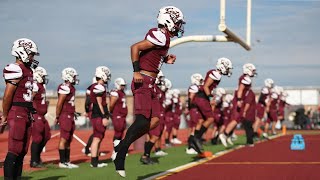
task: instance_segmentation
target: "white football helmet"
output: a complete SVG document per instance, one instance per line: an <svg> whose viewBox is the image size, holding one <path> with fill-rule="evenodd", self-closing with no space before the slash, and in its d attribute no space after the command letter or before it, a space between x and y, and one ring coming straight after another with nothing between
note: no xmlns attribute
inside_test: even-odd
<svg viewBox="0 0 320 180"><path fill-rule="evenodd" d="M166 78L164 80L165 87L168 89L171 89L172 88L172 84L170 80Z"/></svg>
<svg viewBox="0 0 320 180"><path fill-rule="evenodd" d="M178 89L173 89L172 92L173 97L177 97L175 98L179 97L180 93L180 90Z"/></svg>
<svg viewBox="0 0 320 180"><path fill-rule="evenodd" d="M191 76L191 84L193 84L198 85L198 86L203 84L203 76L201 74L197 73L193 74Z"/></svg>
<svg viewBox="0 0 320 180"><path fill-rule="evenodd" d="M115 87L117 90L121 90L121 86L126 86L126 83L124 79L122 78L116 78L114 82Z"/></svg>
<svg viewBox="0 0 320 180"><path fill-rule="evenodd" d="M232 72L232 64L231 60L227 59L229 58L221 57L223 58L219 58L217 61L216 67L218 71L219 70L223 75L226 75L231 76Z"/></svg>
<svg viewBox="0 0 320 180"><path fill-rule="evenodd" d="M250 76L251 77L253 77L257 75L256 71L256 67L251 63L247 63L243 65L243 73Z"/></svg>
<svg viewBox="0 0 320 180"><path fill-rule="evenodd" d="M64 69L63 68L62 75L62 79L65 81L67 81L73 84L79 84L79 79L77 79L78 74L74 68L69 67Z"/></svg>
<svg viewBox="0 0 320 180"><path fill-rule="evenodd" d="M162 71L160 70L158 74L157 75L155 83L158 85L161 85L163 82L164 77L165 77Z"/></svg>
<svg viewBox="0 0 320 180"><path fill-rule="evenodd" d="M38 51L37 45L31 40L26 38L21 38L16 40L15 40L12 47L11 52L12 55L20 59L21 59L21 61L25 63L29 63L30 67L34 69L38 66L39 62L34 59L33 58L30 64L30 62L29 55L33 53L34 55L39 56L40 54Z"/></svg>
<svg viewBox="0 0 320 180"><path fill-rule="evenodd" d="M226 94L225 99L225 100L227 103L231 103L233 99L233 95L229 94Z"/></svg>
<svg viewBox="0 0 320 180"><path fill-rule="evenodd" d="M105 83L109 81L111 78L111 72L109 68L105 66L99 66L96 68L95 77L102 79Z"/></svg>
<svg viewBox="0 0 320 180"><path fill-rule="evenodd" d="M35 80L39 83L47 84L48 83L48 79L45 77L49 75L47 74L46 70L42 67L38 66L38 67L34 69L33 76L34 80Z"/></svg>
<svg viewBox="0 0 320 180"><path fill-rule="evenodd" d="M283 93L283 88L279 86L274 86L271 90L271 92L277 94L277 95L281 95L282 91Z"/></svg>
<svg viewBox="0 0 320 180"><path fill-rule="evenodd" d="M226 94L226 92L224 88L216 88L216 95L221 97L222 96Z"/></svg>
<svg viewBox="0 0 320 180"><path fill-rule="evenodd" d="M184 32L184 25L185 23L183 14L181 10L176 7L172 6L165 6L160 9L159 12L157 19L158 24L165 26L171 34L178 37L182 37Z"/></svg>
<svg viewBox="0 0 320 180"><path fill-rule="evenodd" d="M274 81L272 79L268 78L266 79L265 79L264 83L266 87L271 88L273 87L274 83Z"/></svg>

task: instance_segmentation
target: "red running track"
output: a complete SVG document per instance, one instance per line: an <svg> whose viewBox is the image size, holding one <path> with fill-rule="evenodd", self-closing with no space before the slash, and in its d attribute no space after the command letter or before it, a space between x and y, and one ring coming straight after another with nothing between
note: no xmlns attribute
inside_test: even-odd
<svg viewBox="0 0 320 180"><path fill-rule="evenodd" d="M292 135L289 135L277 138L272 140L257 144L253 147L244 147L221 156L199 165L163 178L169 180L179 180L177 179L190 180L198 179L205 180L230 180L228 179L243 180L253 179L262 180L284 180L282 179L291 180L313 180L320 179L320 135L304 135L306 149L302 151L294 151L290 150Z"/></svg>

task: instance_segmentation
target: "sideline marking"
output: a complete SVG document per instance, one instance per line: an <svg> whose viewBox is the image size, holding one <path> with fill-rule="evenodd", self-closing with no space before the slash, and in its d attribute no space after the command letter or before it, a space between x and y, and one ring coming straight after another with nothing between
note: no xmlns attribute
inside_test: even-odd
<svg viewBox="0 0 320 180"><path fill-rule="evenodd" d="M246 146L244 145L239 145L227 150L220 151L216 153L211 157L203 159L180 166L177 167L172 169L167 170L163 172L147 178L144 179L146 180L150 180L154 179L159 180L182 171L196 166L202 164L203 164L211 160L226 154L242 148ZM258 144L264 142L269 141L276 138L283 136L282 134L277 134L279 135L271 136L270 135L269 140L265 139L259 141L254 144Z"/></svg>
<svg viewBox="0 0 320 180"><path fill-rule="evenodd" d="M212 162L208 163L204 163L204 165L251 165L249 164L258 165L292 165L290 164L299 165L315 165L320 164L320 162Z"/></svg>

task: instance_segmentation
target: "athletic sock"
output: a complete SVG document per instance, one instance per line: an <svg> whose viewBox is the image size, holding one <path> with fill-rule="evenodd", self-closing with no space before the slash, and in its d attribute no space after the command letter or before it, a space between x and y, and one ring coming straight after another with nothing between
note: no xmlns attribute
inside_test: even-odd
<svg viewBox="0 0 320 180"><path fill-rule="evenodd" d="M150 157L151 149L152 149L154 145L155 144L150 141L149 141L145 143L144 152L144 156Z"/></svg>
<svg viewBox="0 0 320 180"><path fill-rule="evenodd" d="M4 164L4 177L8 179L13 179L14 176L15 164L17 160L18 156L10 152L8 152L5 159Z"/></svg>
<svg viewBox="0 0 320 180"><path fill-rule="evenodd" d="M65 149L65 158L66 162L70 162L70 149Z"/></svg>
<svg viewBox="0 0 320 180"><path fill-rule="evenodd" d="M15 165L14 175L13 173L13 175L14 179L18 179L19 178L20 180L19 176L20 178L22 174L23 164L24 156L26 155L19 155L17 158Z"/></svg>
<svg viewBox="0 0 320 180"><path fill-rule="evenodd" d="M40 145L38 143L32 142L31 147L31 162L36 162L38 163L40 161L39 156L39 147Z"/></svg>
<svg viewBox="0 0 320 180"><path fill-rule="evenodd" d="M117 156L114 162L116 167L116 170L124 170L125 162L125 158L129 148L132 143L143 135L149 131L150 124L150 120L149 120L144 116L140 114L138 114L137 116L136 114L136 119L133 123L128 129L125 137L119 144L119 145L115 147L115 151L117 152Z"/></svg>
<svg viewBox="0 0 320 180"><path fill-rule="evenodd" d="M169 139L165 139L165 143L167 144L171 144L170 143Z"/></svg>
<svg viewBox="0 0 320 180"><path fill-rule="evenodd" d="M60 163L65 163L66 161L66 150L64 149L59 149L59 151Z"/></svg>
<svg viewBox="0 0 320 180"><path fill-rule="evenodd" d="M85 154L89 154L90 153L90 149L93 139L93 135L92 133L88 140L87 144L85 148Z"/></svg>
<svg viewBox="0 0 320 180"><path fill-rule="evenodd" d="M177 136L175 135L173 135L173 139L177 138Z"/></svg>
<svg viewBox="0 0 320 180"><path fill-rule="evenodd" d="M201 139L203 134L206 132L207 128L202 125L200 129L197 133L196 138Z"/></svg>
<svg viewBox="0 0 320 180"><path fill-rule="evenodd" d="M91 157L91 164L93 167L97 167L98 165L98 157Z"/></svg>

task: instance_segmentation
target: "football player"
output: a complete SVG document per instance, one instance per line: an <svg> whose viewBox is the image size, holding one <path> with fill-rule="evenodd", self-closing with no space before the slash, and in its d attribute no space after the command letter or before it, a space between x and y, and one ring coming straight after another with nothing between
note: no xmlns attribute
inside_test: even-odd
<svg viewBox="0 0 320 180"><path fill-rule="evenodd" d="M213 144L217 144L218 134L219 134L218 131L221 127L223 124L222 114L223 102L224 97L226 93L225 89L223 88L217 88L215 94L215 96L211 101L212 110L214 114L214 121L215 121L212 132L211 139L211 143Z"/></svg>
<svg viewBox="0 0 320 180"><path fill-rule="evenodd" d="M57 90L58 94L58 100L56 106L56 118L55 123L60 125L60 129L59 152L60 161L59 166L61 168L77 168L80 166L70 163L70 145L72 141L75 128L75 124L74 120L75 116L75 94L76 90L74 85L78 85L79 81L77 78L78 74L74 68L69 67L62 70L62 79L64 82L58 86Z"/></svg>
<svg viewBox="0 0 320 180"><path fill-rule="evenodd" d="M90 92L91 86L97 82L96 79L96 77L94 77L92 81L92 84L91 85L87 87L86 91L85 102L85 111L84 116L90 119L91 118L92 108L92 104L90 100ZM93 139L93 135L92 133L89 137L85 147L82 150L82 152L88 156L92 157L91 156L91 152L90 149Z"/></svg>
<svg viewBox="0 0 320 180"><path fill-rule="evenodd" d="M8 65L4 68L3 73L4 79L6 83L5 91L4 91L2 108L3 108L2 120L0 125L3 126L9 125L8 146L8 151L4 163L4 179L20 179L21 177L23 165L23 160L28 150L31 133L31 128L33 119L31 113L35 113L32 101L33 77L33 73L31 68L35 68L39 62L34 59L34 56L39 55L37 45L31 40L24 37L13 42L11 53L15 58L15 62Z"/></svg>
<svg viewBox="0 0 320 180"><path fill-rule="evenodd" d="M269 125L272 124L271 131L272 129L272 134L274 135L276 134L275 127L276 123L278 120L278 107L279 97L281 94L283 89L281 88L283 87L275 86L271 91L271 95L268 101L266 109L267 116L267 120L265 124L264 131L262 135L264 138L269 139L268 135Z"/></svg>
<svg viewBox="0 0 320 180"><path fill-rule="evenodd" d="M136 119L129 128L124 139L119 144L115 149L115 153L112 155L116 169L120 176L125 176L125 159L129 146L137 139L159 124L159 114L160 102L156 95L155 96L154 87L156 77L163 63L172 64L176 61L176 56L172 54L167 55L170 45L170 39L176 36L181 37L184 31L183 25L185 24L182 12L177 8L173 6L167 6L160 9L157 19L159 27L150 29L146 34L145 39L136 43L131 46L131 58L133 66L133 76L132 89L134 97L134 110Z"/></svg>
<svg viewBox="0 0 320 180"><path fill-rule="evenodd" d="M258 135L258 130L260 127L261 121L263 118L266 112L266 102L269 97L271 93L271 90L274 84L274 82L272 79L268 78L264 81L265 86L261 89L261 92L259 97L258 102L256 105L256 119L253 125L254 135L255 139L256 138L260 135Z"/></svg>
<svg viewBox="0 0 320 180"><path fill-rule="evenodd" d="M51 137L50 128L49 124L45 117L48 108L48 104L46 100L46 85L48 82L47 75L48 75L46 71L43 67L37 67L34 71L33 76L34 80L33 85L33 94L32 92L33 100L33 105L36 110L37 113L33 115L34 119L34 121L32 131L31 157L30 166L30 167L37 168L43 167L40 156L43 148Z"/></svg>
<svg viewBox="0 0 320 180"><path fill-rule="evenodd" d="M92 85L90 89L90 100L92 104L92 109L91 118L90 118L93 130L93 140L91 146L91 162L90 166L94 168L99 168L107 166L107 164L105 163L99 163L98 158L99 154L98 154L100 146L100 144L104 137L106 128L109 124L108 120L110 116L107 104L107 90L105 84L109 83L108 82L111 78L111 72L108 67L104 66L98 66L96 69L95 75L96 79L97 82Z"/></svg>
<svg viewBox="0 0 320 180"><path fill-rule="evenodd" d="M119 143L123 137L125 129L126 129L126 117L128 113L128 111L126 101L126 95L124 91L126 87L126 83L124 79L122 78L117 78L114 83L115 87L115 89L111 91L110 96L110 104L109 108L112 115L111 117L113 126L114 127L114 131L113 144L115 148Z"/></svg>
<svg viewBox="0 0 320 180"><path fill-rule="evenodd" d="M160 119L159 125L153 129L152 129L148 132L149 138L145 143L144 146L144 154L141 156L140 161L141 162L146 165L154 164L155 163L151 160L150 155L152 149L155 144L160 138L162 134L164 127L164 120L163 109L161 105L160 108L160 113L161 113L159 117ZM163 74L160 70L157 76L155 88L156 94L159 99L160 102L162 103L164 94L158 86L158 84L162 84L161 79L163 78Z"/></svg>
<svg viewBox="0 0 320 180"><path fill-rule="evenodd" d="M256 76L256 68L253 64L249 63L247 63L243 65L243 74L239 77L238 86L238 87L234 94L233 103L232 101L233 106L230 123L228 124L224 132L219 135L219 138L224 146L226 147L228 146L227 142L232 145L233 145L233 143L231 139L231 135L232 135L234 129L239 122L243 121L246 114L245 114L247 110L246 102L249 101L245 98L248 98L247 94L250 90L252 85L252 77Z"/></svg>
<svg viewBox="0 0 320 180"><path fill-rule="evenodd" d="M172 138L170 142L173 144L182 144L181 139L180 141L177 137L177 133L180 125L180 120L182 112L182 102L180 100L180 90L176 89L173 89L173 99L172 97L173 103L173 125L172 134Z"/></svg>
<svg viewBox="0 0 320 180"><path fill-rule="evenodd" d="M198 124L195 131L195 135L192 141L193 141L194 145L196 149L195 149L200 155L202 152L202 144L201 140L202 136L206 131L210 125L214 122L214 115L211 108L210 101L213 96L211 93L213 89L217 87L221 80L223 74L224 75L231 76L232 64L232 63L228 58L222 57L217 60L216 69L212 69L207 72L205 77L204 84L199 87L199 91L197 93L192 103L195 103L204 119L203 123L202 124Z"/></svg>
<svg viewBox="0 0 320 180"><path fill-rule="evenodd" d="M194 133L196 126L200 120L204 120L203 119L196 105L197 104L192 103L194 98L198 92L199 90L199 86L202 85L203 85L203 77L201 74L197 73L196 73L191 76L191 84L188 89L188 105L190 118L189 123L190 132L188 140L188 146L186 149L186 153L189 154L198 154L197 151L196 151L192 141L194 137Z"/></svg>

